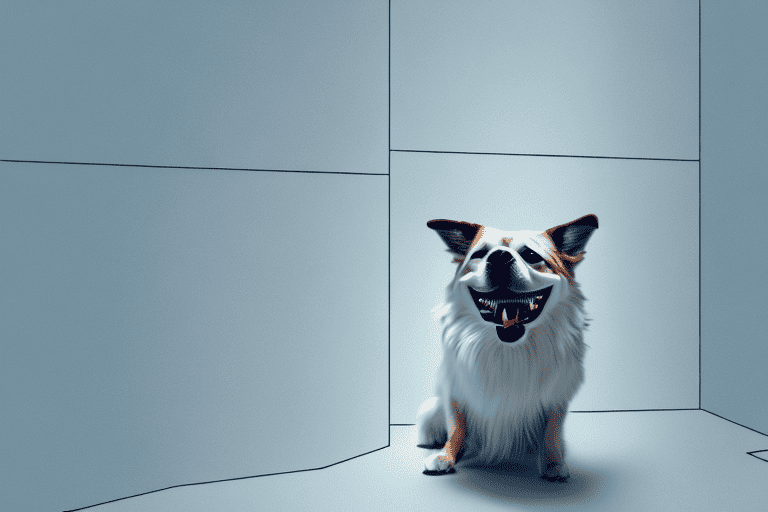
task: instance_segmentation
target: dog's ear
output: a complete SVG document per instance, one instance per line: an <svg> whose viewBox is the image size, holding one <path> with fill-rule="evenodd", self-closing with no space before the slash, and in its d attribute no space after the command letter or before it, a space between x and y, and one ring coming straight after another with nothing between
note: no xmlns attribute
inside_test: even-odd
<svg viewBox="0 0 768 512"><path fill-rule="evenodd" d="M469 250L474 239L483 228L481 225L457 221L441 219L428 221L427 226L437 232L446 244L450 251L460 256L465 256Z"/></svg>
<svg viewBox="0 0 768 512"><path fill-rule="evenodd" d="M563 225L558 226L550 229L545 232L553 241L558 251L569 256L576 256L584 252L584 247L591 236L594 230L598 228L598 218L594 215L590 214Z"/></svg>

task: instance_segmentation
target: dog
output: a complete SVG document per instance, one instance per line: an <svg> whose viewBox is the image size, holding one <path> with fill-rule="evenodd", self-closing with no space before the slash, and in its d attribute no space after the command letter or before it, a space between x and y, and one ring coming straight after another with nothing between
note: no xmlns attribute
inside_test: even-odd
<svg viewBox="0 0 768 512"><path fill-rule="evenodd" d="M436 311L442 327L442 361L436 378L436 395L420 406L417 427L417 447L440 449L424 460L424 474L434 475L452 472L457 461L464 457L465 463L490 467L506 464L533 455L538 475L549 481L567 481L569 474L562 437L563 422L569 403L583 379L584 330L588 326L583 307L584 298L574 278L574 268L584 255L584 247L598 225L597 216L587 215L568 223L543 231L504 231L471 223L440 219L428 221L427 226L437 232L458 264L454 278L447 287L445 304Z"/></svg>

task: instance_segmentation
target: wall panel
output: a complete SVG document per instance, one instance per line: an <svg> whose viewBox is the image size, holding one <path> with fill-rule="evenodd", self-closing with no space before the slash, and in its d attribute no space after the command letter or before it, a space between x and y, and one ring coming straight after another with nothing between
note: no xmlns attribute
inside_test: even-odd
<svg viewBox="0 0 768 512"><path fill-rule="evenodd" d="M438 325L429 312L443 300L445 287L456 271L441 239L425 225L429 219L444 218L479 223L503 229L547 229L593 212L599 219L599 227L588 243L585 259L577 268L576 276L586 297L587 316L592 319L586 336L586 379L571 405L571 410L598 410L698 408L698 162L685 162L466 155L392 153L392 261L391 265L392 321L392 423L414 423L419 404L433 393L433 376L440 358Z"/></svg>
<svg viewBox="0 0 768 512"><path fill-rule="evenodd" d="M388 5L381 1L308 3L299 1L264 2L220 1L136 1L119 3L80 0L69 2L3 2L0 6L0 113L0 159L155 165L387 173L388 62Z"/></svg>
<svg viewBox="0 0 768 512"><path fill-rule="evenodd" d="M407 150L688 159L698 159L698 2L657 0L640 2L469 1L443 2L437 0L417 2L392 2L392 71L392 148Z"/></svg>
<svg viewBox="0 0 768 512"><path fill-rule="evenodd" d="M170 486L325 466L387 445L388 440L387 401L387 177L347 175L128 168L0 163L0 340L0 477L2 510L67 510Z"/></svg>
<svg viewBox="0 0 768 512"><path fill-rule="evenodd" d="M764 326L767 280L760 264L743 266L738 261L760 262L768 247L768 241L764 235L768 209L765 197L768 190L768 162L764 144L768 136L768 105L765 94L768 83L768 38L764 32L768 20L768 7L764 2L747 1L724 4L705 0L702 4L702 258L702 373L702 408L768 435L768 379L765 372L768 350Z"/></svg>

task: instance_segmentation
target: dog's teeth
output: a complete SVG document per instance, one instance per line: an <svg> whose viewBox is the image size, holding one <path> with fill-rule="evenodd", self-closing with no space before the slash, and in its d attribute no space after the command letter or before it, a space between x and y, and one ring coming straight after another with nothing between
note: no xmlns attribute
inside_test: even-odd
<svg viewBox="0 0 768 512"><path fill-rule="evenodd" d="M495 311L496 307L495 302L491 300L483 298L480 298L478 301L479 304L487 308L480 311L483 312L490 313Z"/></svg>
<svg viewBox="0 0 768 512"><path fill-rule="evenodd" d="M501 318L503 323L505 323L509 320L507 315L506 308L504 308L502 312L502 316Z"/></svg>

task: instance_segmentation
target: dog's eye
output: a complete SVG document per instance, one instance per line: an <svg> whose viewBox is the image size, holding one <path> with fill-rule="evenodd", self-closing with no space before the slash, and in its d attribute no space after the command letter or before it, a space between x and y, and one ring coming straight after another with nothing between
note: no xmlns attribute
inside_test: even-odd
<svg viewBox="0 0 768 512"><path fill-rule="evenodd" d="M482 249L475 251L472 255L470 259L482 258L488 253L488 249L486 248L482 248Z"/></svg>
<svg viewBox="0 0 768 512"><path fill-rule="evenodd" d="M544 261L540 255L529 248L526 247L519 252L519 253L522 258L529 264L535 264Z"/></svg>

